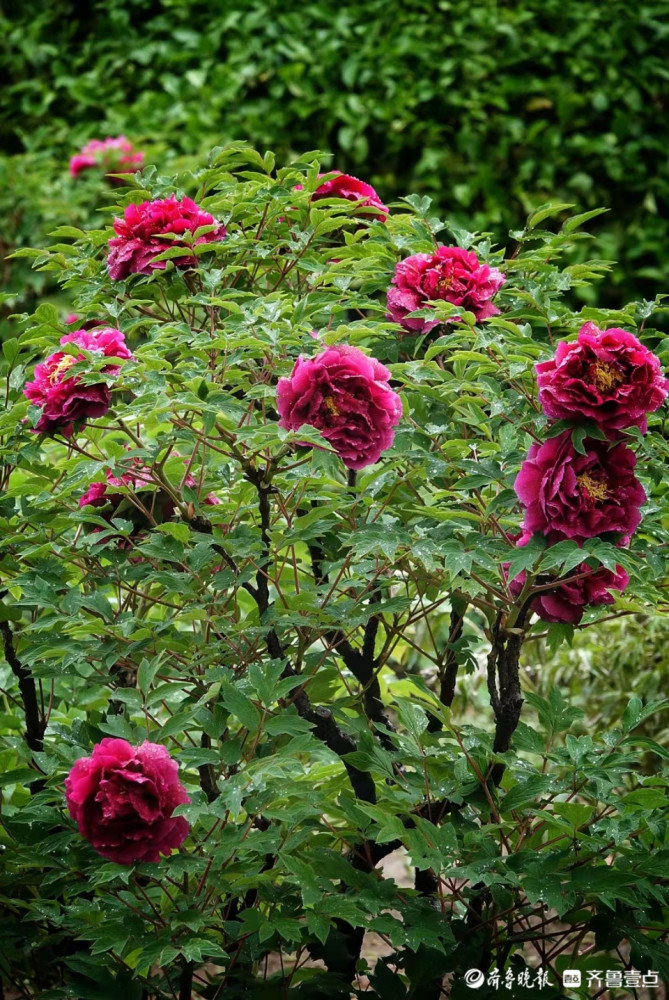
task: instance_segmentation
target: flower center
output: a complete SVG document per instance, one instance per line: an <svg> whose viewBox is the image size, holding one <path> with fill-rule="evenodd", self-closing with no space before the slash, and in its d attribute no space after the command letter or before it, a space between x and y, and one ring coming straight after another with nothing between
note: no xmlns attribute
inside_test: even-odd
<svg viewBox="0 0 669 1000"><path fill-rule="evenodd" d="M65 355L57 364L49 374L49 382L52 385L60 381L66 371L71 367L77 363L77 358L71 355Z"/></svg>
<svg viewBox="0 0 669 1000"><path fill-rule="evenodd" d="M624 375L615 367L605 362L595 361L589 367L589 376L596 388L601 392L608 392L624 381Z"/></svg>
<svg viewBox="0 0 669 1000"><path fill-rule="evenodd" d="M340 415L340 411L335 402L334 398L331 396L324 396L322 404L327 416L332 416L336 417Z"/></svg>
<svg viewBox="0 0 669 1000"><path fill-rule="evenodd" d="M577 482L582 493L586 498L594 503L603 502L609 494L608 483L604 478L598 478L586 472L577 477Z"/></svg>
<svg viewBox="0 0 669 1000"><path fill-rule="evenodd" d="M452 290L454 282L452 275L444 275L437 280L436 289L440 296L445 296L448 292Z"/></svg>

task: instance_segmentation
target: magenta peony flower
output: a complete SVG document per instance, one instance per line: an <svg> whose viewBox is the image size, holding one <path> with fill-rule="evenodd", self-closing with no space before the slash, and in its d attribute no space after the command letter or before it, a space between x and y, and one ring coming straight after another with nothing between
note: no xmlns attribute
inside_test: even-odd
<svg viewBox="0 0 669 1000"><path fill-rule="evenodd" d="M77 760L65 782L66 799L70 814L77 823L81 834L101 856L121 864L158 861L160 854L168 855L173 848L178 848L188 835L189 825L185 817L172 817L176 805L191 802L178 777L178 768L165 747L146 741L139 747L134 747L123 739L105 738L93 748L91 756Z"/></svg>
<svg viewBox="0 0 669 1000"><path fill-rule="evenodd" d="M70 159L70 175L76 177L84 170L97 167L101 169L106 173L132 173L139 169L144 159L144 153L140 151L134 151L132 144L123 135L115 138L110 137L104 140L92 140L76 155Z"/></svg>
<svg viewBox="0 0 669 1000"><path fill-rule="evenodd" d="M102 515L107 522L118 516L131 519L136 523L131 536L139 535L142 529L150 529L151 523L139 509L134 506L127 493L117 492L120 487L128 486L137 495L145 508L150 511L155 522L160 523L171 518L176 510L172 498L142 488L153 483L150 471L139 459L135 458L130 462L132 469L118 477L112 475L111 469L105 470L106 482L97 481L90 483L88 488L79 500L79 506L110 507ZM127 547L130 543L128 539L121 539L121 547ZM97 527L92 530L96 532L104 529Z"/></svg>
<svg viewBox="0 0 669 1000"><path fill-rule="evenodd" d="M305 424L317 428L338 453L348 468L359 469L376 462L382 452L391 446L394 438L394 427L398 424L402 411L401 399L388 385L390 374L384 366L355 347L337 344L329 347L313 358L306 359L299 357L289 378L281 378L278 383L277 402L282 427L295 431Z"/></svg>
<svg viewBox="0 0 669 1000"><path fill-rule="evenodd" d="M312 201L316 201L326 198L340 198L359 203L361 207L370 207L378 210L372 213L360 213L362 217L376 219L385 223L390 210L381 200L373 187L353 176L339 172L336 176L324 182L311 194Z"/></svg>
<svg viewBox="0 0 669 1000"><path fill-rule="evenodd" d="M86 491L81 497L79 501L79 507L92 506L103 506L112 498L107 493L107 484L103 482L92 482Z"/></svg>
<svg viewBox="0 0 669 1000"><path fill-rule="evenodd" d="M340 198L359 203L360 207L371 207L378 211L358 214L363 218L376 219L385 223L390 210L380 199L374 188L370 185L352 176L337 171L336 176L320 185L311 195L311 200L316 201L326 198ZM303 190L303 185L299 184L294 186L294 190ZM319 173L319 178L328 175Z"/></svg>
<svg viewBox="0 0 669 1000"><path fill-rule="evenodd" d="M83 355L75 356L58 351L48 357L45 362L35 366L34 381L26 383L23 394L35 405L42 407L42 416L33 430L44 433L59 431L66 437L71 437L74 422L102 416L107 412L111 403L111 394L108 386L104 383L84 385L78 376L68 377L67 371L79 361L83 360ZM116 358L134 359L125 342L124 335L118 330L99 326L92 330L81 329L61 337L60 344L75 343L90 352ZM105 372L117 374L119 370L118 366L111 365L104 368Z"/></svg>
<svg viewBox="0 0 669 1000"><path fill-rule="evenodd" d="M151 514L156 523L162 523L172 518L176 511L174 500L157 484L150 468L138 458L132 458L129 464L128 470L117 477L113 475L111 469L106 470L106 482L92 482L79 501L79 507L91 506L98 507L110 505L111 509L104 517L109 521L116 516L131 517L136 523L136 530L133 535L144 529L149 529L151 524L138 508L133 505L128 493L116 492L119 488L128 487ZM211 492L204 498L203 503L210 506L219 505L222 500ZM197 485L193 476L189 471L182 480L183 485L193 488Z"/></svg>
<svg viewBox="0 0 669 1000"><path fill-rule="evenodd" d="M647 426L646 414L660 408L669 391L669 381L663 377L660 361L631 334L617 327L602 332L593 322L581 326L576 343L559 342L555 358L536 365L540 401L547 416L552 419L588 418L595 421L608 432L636 425L645 433Z"/></svg>
<svg viewBox="0 0 669 1000"><path fill-rule="evenodd" d="M105 325L101 320L86 320L82 321L78 315L74 313L68 313L65 318L65 326L72 326L76 324L78 330L85 330L87 331Z"/></svg>
<svg viewBox="0 0 669 1000"><path fill-rule="evenodd" d="M567 430L541 444L533 443L513 487L525 509L523 531L528 534L540 531L553 542L563 538L581 540L610 532L622 534L621 544L626 544L641 520L640 508L646 498L643 488L634 474L636 455L622 442L612 447L606 442L589 439L584 440L585 455L577 453L571 441L571 432Z"/></svg>
<svg viewBox="0 0 669 1000"><path fill-rule="evenodd" d="M409 333L426 333L441 322L422 318L406 318L408 313L426 307L428 300L444 300L473 313L478 321L497 315L499 311L492 303L492 299L506 281L506 277L498 270L480 262L474 252L460 248L440 245L434 254L419 253L397 263L392 286L387 295L387 318L401 324ZM452 317L450 322L456 321L458 317Z"/></svg>
<svg viewBox="0 0 669 1000"><path fill-rule="evenodd" d="M219 241L226 237L226 228L189 198L178 199L173 195L165 199L127 205L123 219L114 219L114 229L117 236L109 240L110 249L107 262L110 277L115 280L121 280L134 273L149 274L154 270L166 268L166 260L154 261L155 257L169 249ZM173 262L177 268L189 268L197 265L197 256L189 255L174 258ZM196 238L190 243L183 239L171 239L172 235L180 237L187 233L191 234L204 226L216 226L213 230Z"/></svg>
<svg viewBox="0 0 669 1000"><path fill-rule="evenodd" d="M583 563L576 569L571 571L570 575L589 574L577 580L559 583L553 588L542 591L533 598L530 605L531 609L544 621L577 624L581 621L586 607L590 606L612 604L615 598L608 592L613 589L623 592L629 583L629 576L622 567L617 566L615 573L603 567L595 571L590 570L587 564ZM524 571L509 583L510 592L515 598L520 594L525 583L526 575Z"/></svg>

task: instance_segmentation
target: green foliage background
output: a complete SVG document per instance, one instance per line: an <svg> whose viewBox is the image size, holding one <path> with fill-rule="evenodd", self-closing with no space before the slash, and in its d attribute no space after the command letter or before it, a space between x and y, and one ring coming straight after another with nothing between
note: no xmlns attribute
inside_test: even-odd
<svg viewBox="0 0 669 1000"><path fill-rule="evenodd" d="M87 139L125 132L163 166L175 156L194 156L222 142L240 138L285 158L316 148L332 153L331 165L372 182L386 201L411 191L430 194L449 219L508 243L508 229L519 228L529 211L549 199L575 203L579 211L604 205L611 212L594 226L602 255L619 261L598 292L598 303L612 306L661 291L669 230L666 37L669 31L664 0L637 3L561 0L403 2L399 0L287 3L283 0L99 0L91 2L25 0L0 14L3 59L9 82L0 121L0 198L4 203L3 242L34 246L54 224L54 210L80 216L92 203L67 176L67 160ZM26 272L16 269L10 290L23 294Z"/></svg>

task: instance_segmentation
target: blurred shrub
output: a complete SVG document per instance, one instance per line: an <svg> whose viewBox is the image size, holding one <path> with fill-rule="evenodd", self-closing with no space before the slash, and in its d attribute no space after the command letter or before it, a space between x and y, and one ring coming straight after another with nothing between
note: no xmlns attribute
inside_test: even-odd
<svg viewBox="0 0 669 1000"><path fill-rule="evenodd" d="M36 216L49 216L49 203L61 184L70 154L91 137L123 132L191 155L218 142L241 138L284 156L318 147L333 153L332 165L369 179L387 200L408 190L429 193L454 222L493 231L499 241L547 197L575 203L583 210L604 204L612 211L594 227L604 253L620 261L600 293L600 303L609 306L657 292L667 234L668 179L664 169L669 145L663 123L668 73L663 52L668 31L663 0L638 3L548 0L505 3L494 0L404 4L397 0L357 0L332 5L321 0L291 6L277 0L212 0L98 0L82 6L70 0L27 1L0 16L10 87L0 126L0 142L9 154L48 151L50 172L36 183L32 161L12 165ZM37 217L28 241L20 227L17 242L35 244L45 231ZM4 184L5 216L11 216L17 192ZM30 210L21 226L33 222Z"/></svg>
<svg viewBox="0 0 669 1000"><path fill-rule="evenodd" d="M581 708L585 714L582 731L591 732L600 728L603 721L621 716L630 696L649 702L663 694L669 669L669 625L665 616L647 616L623 617L616 621L608 621L575 633L572 642L550 652L540 640L527 645L525 662L528 687L533 684L540 695L547 696L552 685L569 692L571 703ZM654 738L666 746L669 742L669 731L666 726L659 732L657 725L652 729Z"/></svg>

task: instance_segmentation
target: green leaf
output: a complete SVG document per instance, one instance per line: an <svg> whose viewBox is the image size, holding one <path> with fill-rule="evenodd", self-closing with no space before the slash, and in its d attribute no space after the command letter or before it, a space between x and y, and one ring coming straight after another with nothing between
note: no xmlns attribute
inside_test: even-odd
<svg viewBox="0 0 669 1000"><path fill-rule="evenodd" d="M141 692L147 693L150 688L161 661L162 657L158 656L151 660L143 659L141 662L137 672L137 685Z"/></svg>
<svg viewBox="0 0 669 1000"><path fill-rule="evenodd" d="M569 209L575 207L571 203L546 203L530 215L527 225L527 229L534 229L542 222L552 216L557 215Z"/></svg>
<svg viewBox="0 0 669 1000"><path fill-rule="evenodd" d="M249 697L242 692L237 686L228 681L221 682L220 700L224 707L248 729L255 732L260 727L260 713Z"/></svg>
<svg viewBox="0 0 669 1000"><path fill-rule="evenodd" d="M575 450L579 454L586 455L587 451L585 447L584 442L587 436L587 431L585 427L581 426L577 426L572 429L571 438L572 444Z"/></svg>
<svg viewBox="0 0 669 1000"><path fill-rule="evenodd" d="M3 342L2 349L4 356L11 366L21 350L17 338L9 338Z"/></svg>
<svg viewBox="0 0 669 1000"><path fill-rule="evenodd" d="M156 525L154 529L175 539L180 543L185 544L189 541L190 531L187 525L179 522L164 522L166 523Z"/></svg>
<svg viewBox="0 0 669 1000"><path fill-rule="evenodd" d="M591 219L599 216L611 210L604 208L599 208L578 214L566 220L561 229L566 233L572 232Z"/></svg>
<svg viewBox="0 0 669 1000"><path fill-rule="evenodd" d="M401 698L396 698L400 719L406 727L410 734L419 742L422 735L426 730L428 725L428 718L427 714L420 706Z"/></svg>
<svg viewBox="0 0 669 1000"><path fill-rule="evenodd" d="M539 799L551 787L551 779L549 775L536 774L514 785L503 798L501 803L503 813L507 814L513 810L518 810L531 804L535 804L539 808Z"/></svg>

